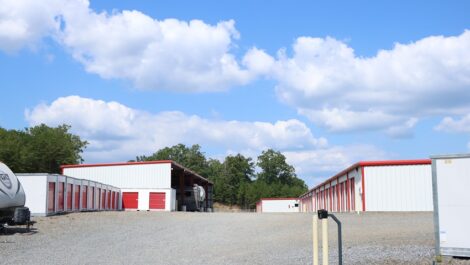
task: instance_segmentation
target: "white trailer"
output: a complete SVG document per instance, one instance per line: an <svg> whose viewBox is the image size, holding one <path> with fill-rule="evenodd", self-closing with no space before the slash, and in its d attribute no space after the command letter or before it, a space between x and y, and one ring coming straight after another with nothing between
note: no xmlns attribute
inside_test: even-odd
<svg viewBox="0 0 470 265"><path fill-rule="evenodd" d="M452 155L432 156L432 162L434 217L435 239L436 256L449 256L470 257L470 158L470 154Z"/></svg>
<svg viewBox="0 0 470 265"><path fill-rule="evenodd" d="M256 208L257 212L268 213L292 213L299 212L299 199L297 198L263 198L257 203Z"/></svg>

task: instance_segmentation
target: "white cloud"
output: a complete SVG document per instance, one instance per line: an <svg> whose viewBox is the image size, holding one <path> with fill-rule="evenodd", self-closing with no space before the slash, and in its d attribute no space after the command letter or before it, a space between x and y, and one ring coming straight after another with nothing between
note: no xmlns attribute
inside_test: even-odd
<svg viewBox="0 0 470 265"><path fill-rule="evenodd" d="M470 133L470 114L467 114L459 119L455 119L451 117L446 117L440 122L441 123L434 128L439 131L449 132L466 133Z"/></svg>
<svg viewBox="0 0 470 265"><path fill-rule="evenodd" d="M246 84L261 74L266 72L273 59L260 50L255 48L250 49L240 63L231 52L235 47L234 40L239 39L234 20L222 21L214 25L207 24L200 20L183 21L175 19L158 20L138 11L128 10L98 13L89 8L89 2L85 0L61 1L57 0L37 1L11 1L0 4L0 49L10 52L18 50L26 46L31 46L45 37L51 37L63 45L75 59L84 65L86 71L97 74L101 77L129 80L139 89L166 90L174 90L186 92L223 91L233 86Z"/></svg>
<svg viewBox="0 0 470 265"><path fill-rule="evenodd" d="M321 149L312 150L290 151L283 152L286 157L288 162L294 165L298 174L303 175L310 175L316 178L321 177L321 172L326 173L335 173L359 161L366 160L383 160L391 157L392 155L385 152L371 145L359 145L340 146L334 146ZM330 177L329 176L322 176L324 177Z"/></svg>
<svg viewBox="0 0 470 265"><path fill-rule="evenodd" d="M60 28L60 20L58 17L61 11L61 3L59 0L39 1L32 0L12 1L1 0L0 3L0 49L10 53L15 52L23 48L29 48L34 49L43 37L49 35L53 35Z"/></svg>
<svg viewBox="0 0 470 265"><path fill-rule="evenodd" d="M280 121L274 123L213 120L205 119L195 115L188 115L181 112L162 112L154 114L130 108L117 102L109 102L73 96L59 98L50 104L41 104L26 112L26 118L31 125L43 123L54 126L64 123L72 125L73 131L90 142L90 147L86 152L85 157L90 160L108 161L132 159L136 155L149 154L160 148L180 143L191 144L200 144L206 148L222 148L224 153L227 150L235 150L240 152L244 150L254 150L258 152L267 148L284 149L309 149L326 147L327 141L323 138L316 138L305 124L295 119Z"/></svg>
<svg viewBox="0 0 470 265"><path fill-rule="evenodd" d="M332 131L342 131L383 129L392 136L401 137L408 134L419 118L432 115L444 115L468 113L470 97L468 90L470 83L470 31L466 31L460 35L453 37L434 36L425 38L410 44L396 44L392 50L380 50L375 57L366 58L355 55L354 50L345 43L329 37L325 38L299 37L293 45L293 57L288 57L283 49L279 51L272 76L279 82L276 90L280 99L287 104L297 108L298 112L308 117L315 123L323 126Z"/></svg>

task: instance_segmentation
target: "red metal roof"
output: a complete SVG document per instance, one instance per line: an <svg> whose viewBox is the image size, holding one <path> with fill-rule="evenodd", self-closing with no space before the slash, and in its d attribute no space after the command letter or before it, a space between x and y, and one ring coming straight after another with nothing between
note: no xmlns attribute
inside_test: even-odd
<svg viewBox="0 0 470 265"><path fill-rule="evenodd" d="M360 161L350 166L324 181L300 196L298 197L300 198L318 188L339 177L344 175L348 172L354 169L359 167L376 166L387 166L410 165L427 165L432 163L432 159L415 159L413 160L393 160L371 161Z"/></svg>

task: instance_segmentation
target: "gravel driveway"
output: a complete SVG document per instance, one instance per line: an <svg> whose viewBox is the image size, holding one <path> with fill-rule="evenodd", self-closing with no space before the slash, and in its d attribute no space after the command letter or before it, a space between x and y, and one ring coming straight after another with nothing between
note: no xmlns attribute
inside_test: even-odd
<svg viewBox="0 0 470 265"><path fill-rule="evenodd" d="M168 213L146 212L98 212L94 213L78 213L59 216L36 218L35 230L31 233L23 233L19 230L10 230L7 235L0 235L0 263L5 264L149 264L176 265L266 264L311 264L311 215L307 214L208 213L186 213L180 212ZM360 215L352 214L336 214L343 223L344 255L344 264L431 264L434 253L432 213L368 213ZM332 264L337 261L336 248L336 226L330 221L330 260Z"/></svg>

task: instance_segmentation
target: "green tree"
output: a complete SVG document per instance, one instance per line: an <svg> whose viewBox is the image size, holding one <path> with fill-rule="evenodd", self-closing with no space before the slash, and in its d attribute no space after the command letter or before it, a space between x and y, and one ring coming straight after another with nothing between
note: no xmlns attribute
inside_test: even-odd
<svg viewBox="0 0 470 265"><path fill-rule="evenodd" d="M149 156L139 156L135 159L138 161L144 161L167 160L171 160L176 162L194 171L203 176L207 176L208 170L208 166L206 158L199 145L192 145L191 147L187 147L183 144L180 143L171 147L166 147L157 151L153 154Z"/></svg>
<svg viewBox="0 0 470 265"><path fill-rule="evenodd" d="M288 164L287 164L285 156L282 153L269 149L263 152L258 158L257 164L262 170L258 175L258 179L265 182L269 184L273 183L292 184L297 177L296 176L294 167Z"/></svg>
<svg viewBox="0 0 470 265"><path fill-rule="evenodd" d="M60 173L60 165L65 164L75 164L83 162L81 154L88 143L81 140L79 136L69 133L71 127L67 125L62 125L55 127L50 127L43 124L34 127L26 128L24 131L0 129L0 160L4 161L13 171L18 173L29 172Z"/></svg>
<svg viewBox="0 0 470 265"><path fill-rule="evenodd" d="M226 202L230 204L237 204L241 206L245 205L245 201L246 185L251 182L254 175L254 164L251 158L247 158L240 154L233 156L227 156L224 161L223 166L223 172L221 177L224 181L224 187L229 190L226 193L230 196L226 198Z"/></svg>

